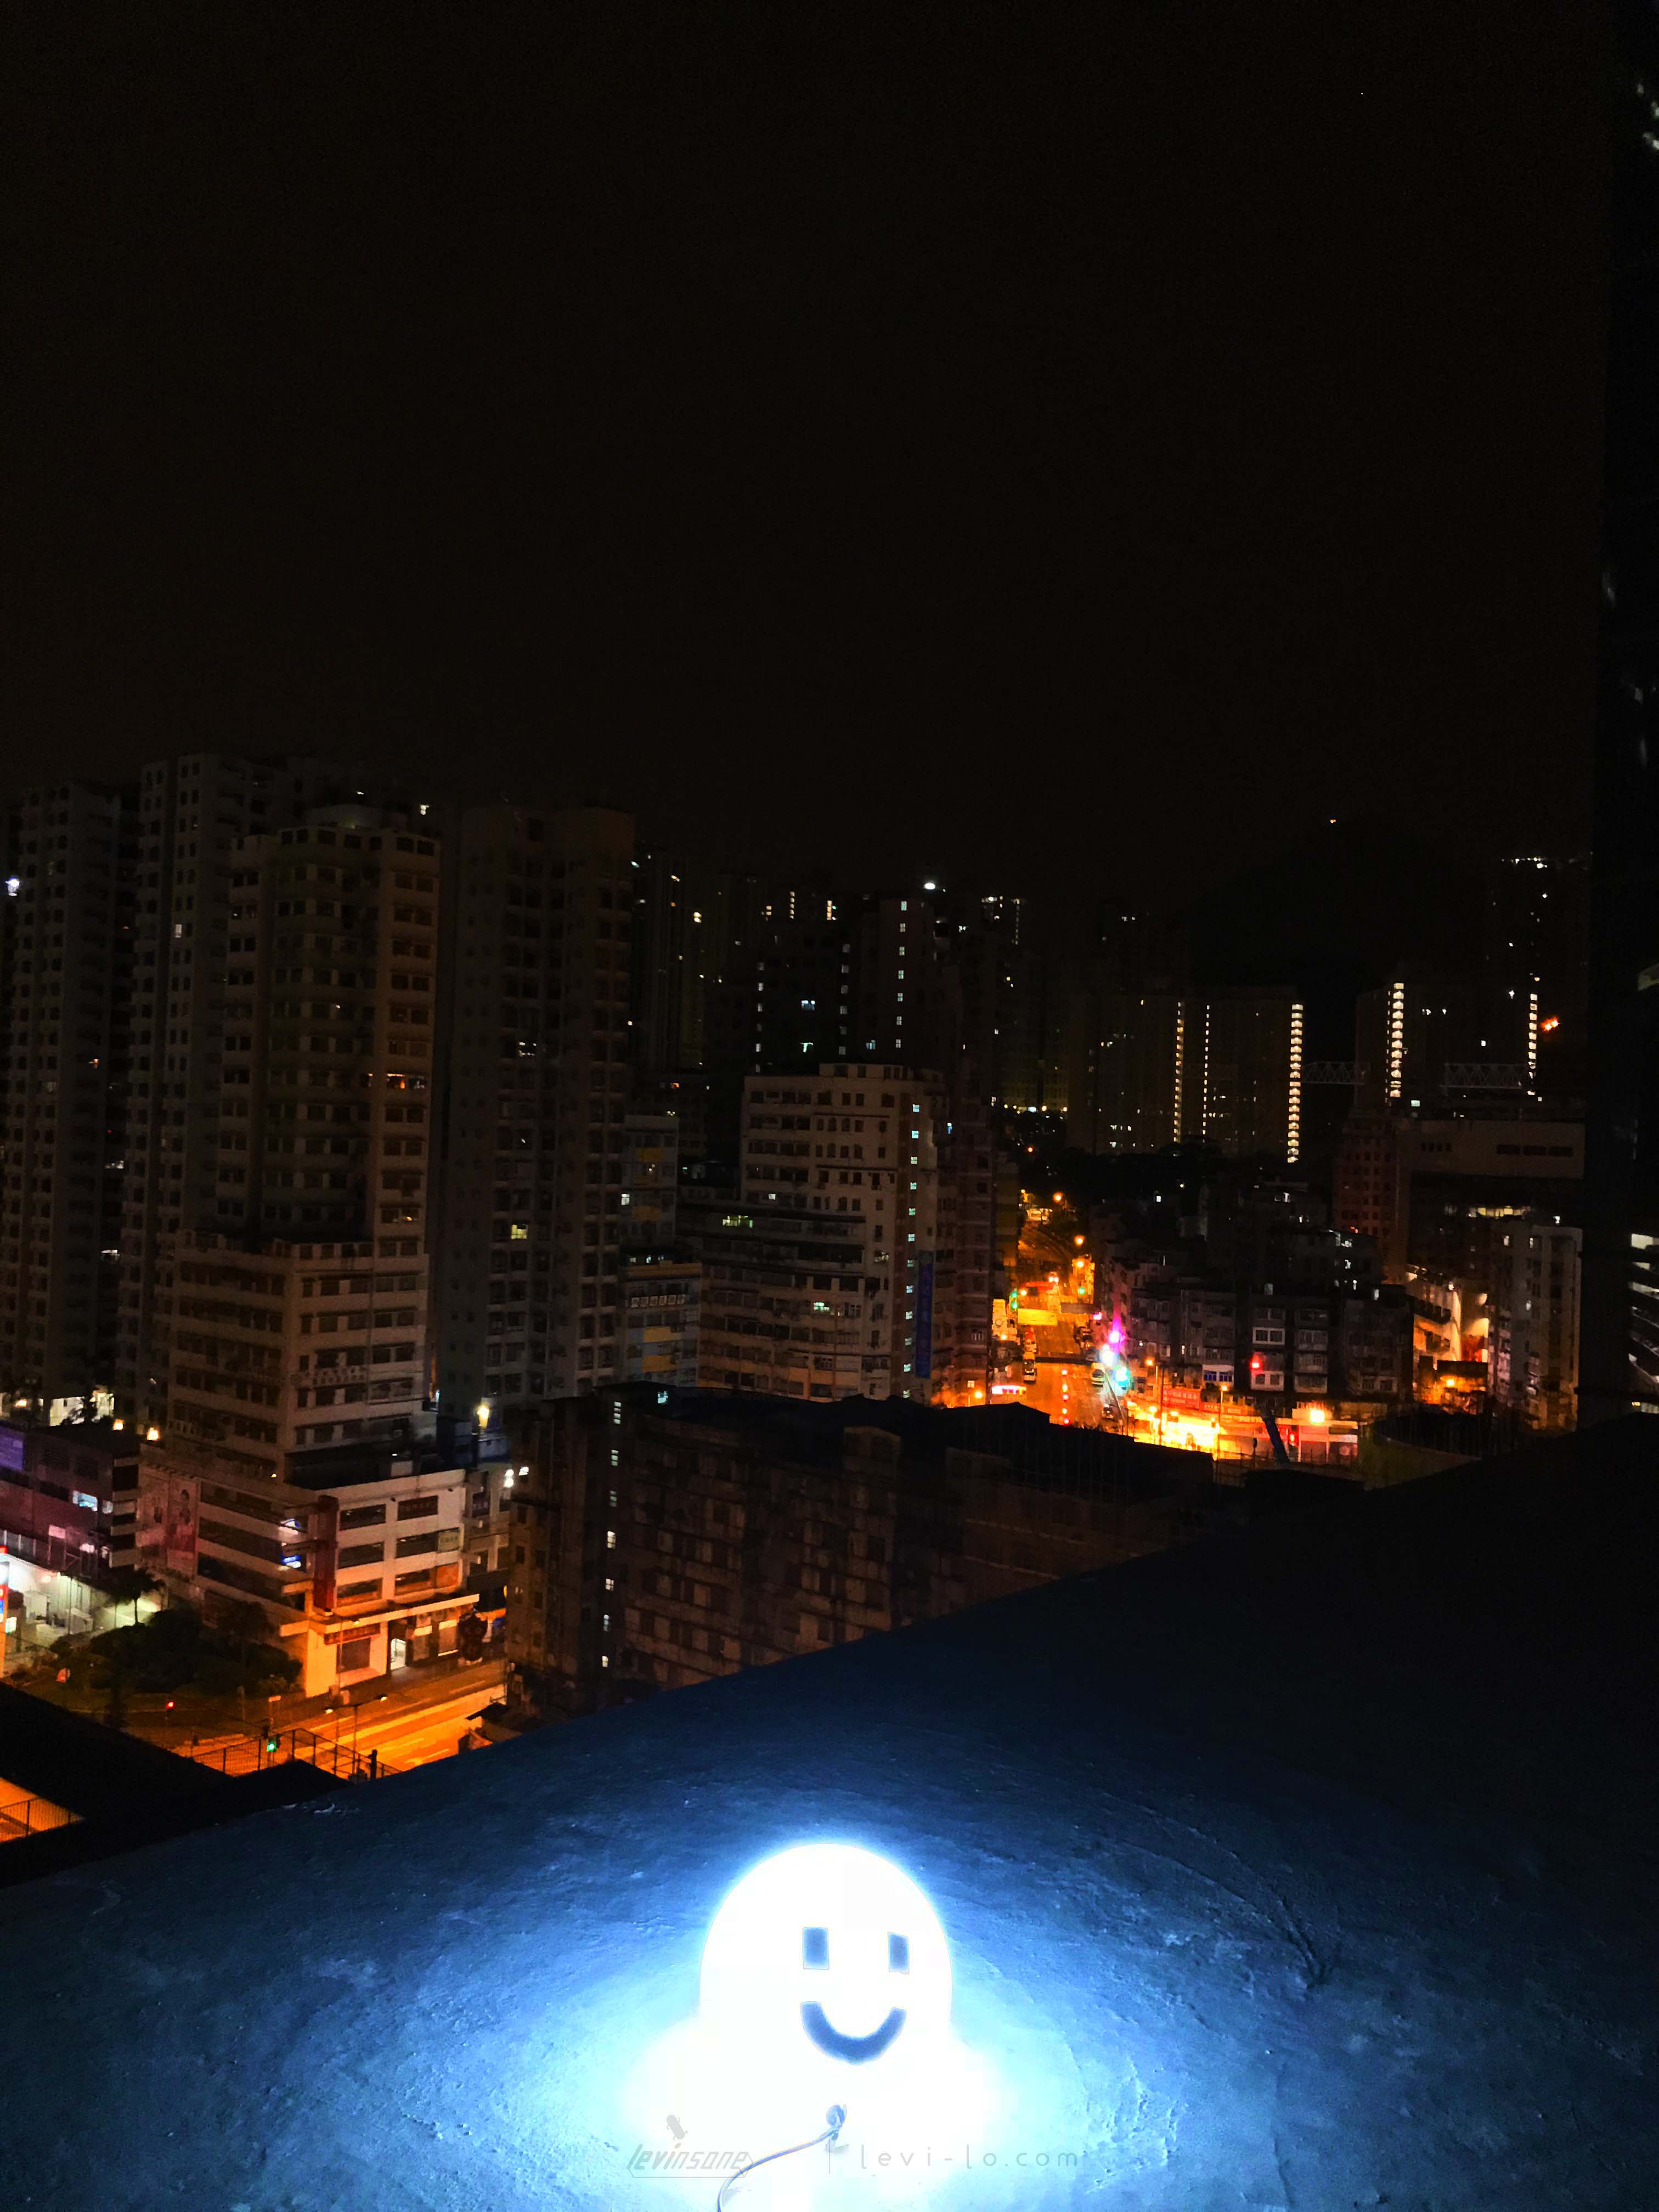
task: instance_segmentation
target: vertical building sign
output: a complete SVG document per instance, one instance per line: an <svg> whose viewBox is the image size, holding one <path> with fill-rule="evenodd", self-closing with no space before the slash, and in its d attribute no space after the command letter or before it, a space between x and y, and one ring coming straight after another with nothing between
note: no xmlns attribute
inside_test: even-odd
<svg viewBox="0 0 1659 2212"><path fill-rule="evenodd" d="M333 1610L336 1601L338 1551L338 1501L333 1498L320 1498L313 1522L314 1543L313 1559L313 1599L315 1608L321 1613Z"/></svg>
<svg viewBox="0 0 1659 2212"><path fill-rule="evenodd" d="M168 1571L194 1576L197 1565L198 1511L198 1486L194 1480L172 1475L168 1477L166 1531L166 1556Z"/></svg>
<svg viewBox="0 0 1659 2212"><path fill-rule="evenodd" d="M934 1258L931 1253L920 1255L915 1291L914 1371L918 1377L931 1377L933 1363L932 1355Z"/></svg>
<svg viewBox="0 0 1659 2212"><path fill-rule="evenodd" d="M160 1566L166 1543L167 1478L150 1466L141 1466L137 1545L142 1553L153 1555L149 1565Z"/></svg>

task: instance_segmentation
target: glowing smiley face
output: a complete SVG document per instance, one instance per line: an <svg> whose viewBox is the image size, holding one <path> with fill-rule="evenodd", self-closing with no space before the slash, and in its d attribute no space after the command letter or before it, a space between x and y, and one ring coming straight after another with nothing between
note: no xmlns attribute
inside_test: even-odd
<svg viewBox="0 0 1659 2212"><path fill-rule="evenodd" d="M914 2059L948 2030L951 1989L950 1954L938 1916L915 1882L891 1863L859 1846L816 1843L788 1849L750 1870L728 1894L708 1932L702 1969L702 2016L729 2048L763 2050L774 2063L792 2043L805 2058L814 2053L837 2066L869 2066L894 2056Z"/></svg>

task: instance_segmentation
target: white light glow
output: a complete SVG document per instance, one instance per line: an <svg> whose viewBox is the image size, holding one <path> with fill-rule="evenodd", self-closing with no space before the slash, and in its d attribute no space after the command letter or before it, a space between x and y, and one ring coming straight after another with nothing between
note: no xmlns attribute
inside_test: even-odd
<svg viewBox="0 0 1659 2212"><path fill-rule="evenodd" d="M755 2202L802 2208L818 2203L822 2189L837 2203L843 2177L866 2189L878 2173L880 2202L926 2201L941 2175L930 2166L970 2125L981 2141L1004 2114L996 2072L951 2033L952 1973L949 1947L937 1913L914 1880L891 1862L860 1845L826 1841L789 1847L751 1868L727 1894L710 1924L702 1954L699 2010L644 2052L624 2096L632 2130L649 2140L665 2110L676 2114L703 2176L720 2171L706 2155L710 2147L743 2146L750 2152L815 2135L830 2105L842 2105L847 2122L835 2150L817 2152L769 2181L778 2192ZM697 2203L690 2152L668 2166Z"/></svg>
<svg viewBox="0 0 1659 2212"><path fill-rule="evenodd" d="M807 2075L829 2069L843 2079L896 2057L915 2063L920 2052L936 2048L949 2030L951 1984L949 1948L938 1917L917 1885L891 1863L856 1845L829 1843L801 1845L776 1855L750 1870L727 1896L709 1930L702 1960L701 2002L703 2021L732 2050L765 2053L769 2063L792 2051Z"/></svg>

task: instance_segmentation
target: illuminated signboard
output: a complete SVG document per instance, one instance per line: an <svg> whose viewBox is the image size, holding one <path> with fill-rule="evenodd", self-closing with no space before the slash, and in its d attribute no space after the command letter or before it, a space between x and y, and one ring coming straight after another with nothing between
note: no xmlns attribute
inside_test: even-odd
<svg viewBox="0 0 1659 2212"><path fill-rule="evenodd" d="M915 1371L918 1376L931 1376L934 1264L933 1255L922 1255L919 1263L915 1309Z"/></svg>

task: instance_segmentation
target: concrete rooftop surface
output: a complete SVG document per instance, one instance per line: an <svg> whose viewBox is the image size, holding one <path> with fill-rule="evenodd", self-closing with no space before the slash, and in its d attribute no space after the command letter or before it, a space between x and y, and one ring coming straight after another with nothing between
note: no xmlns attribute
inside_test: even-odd
<svg viewBox="0 0 1659 2212"><path fill-rule="evenodd" d="M714 2203L715 2179L664 2160L698 2142L705 2116L667 2105L659 2060L696 2011L703 1937L744 1870L784 1845L824 1838L861 1843L896 1861L932 1899L954 1962L953 2055L914 2113L907 2165L875 2163L854 2074L845 2148L769 2167L731 2189L729 2212L769 2207L1082 2205L1196 2211L1650 2206L1659 2166L1656 2051L1654 1513L1659 1425L1631 1421L843 1648L52 1875L8 1893L7 2198L63 2212L189 2204L194 2212L515 2212ZM752 2151L793 2141L783 2103L755 2118Z"/></svg>

